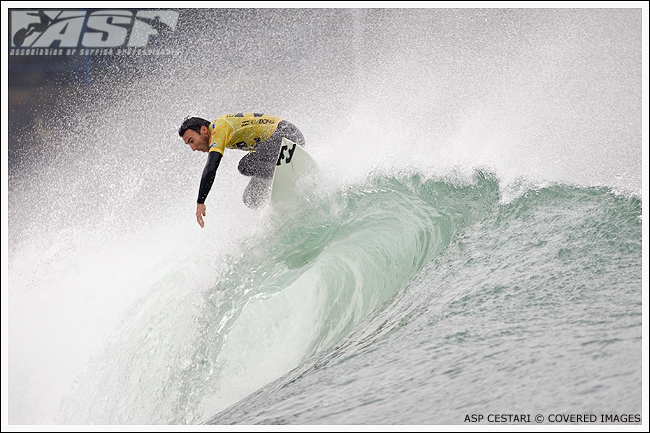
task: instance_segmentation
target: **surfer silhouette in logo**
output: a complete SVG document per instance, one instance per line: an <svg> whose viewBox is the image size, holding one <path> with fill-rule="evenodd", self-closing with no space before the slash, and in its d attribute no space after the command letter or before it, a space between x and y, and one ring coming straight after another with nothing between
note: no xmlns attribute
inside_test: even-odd
<svg viewBox="0 0 650 433"><path fill-rule="evenodd" d="M22 28L16 32L13 38L13 42L16 47L21 47L23 44L26 38L30 36L35 32L43 33L51 24L53 20L46 14L44 10L39 10L37 13L27 12L27 15L36 16L40 18L40 23L30 23L26 28Z"/></svg>

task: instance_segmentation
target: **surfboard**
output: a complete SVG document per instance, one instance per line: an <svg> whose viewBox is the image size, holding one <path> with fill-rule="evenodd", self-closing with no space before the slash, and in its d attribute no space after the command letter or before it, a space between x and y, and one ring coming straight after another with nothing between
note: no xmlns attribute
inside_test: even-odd
<svg viewBox="0 0 650 433"><path fill-rule="evenodd" d="M287 138L283 138L280 149L274 173L271 189L271 194L270 201L271 205L288 201L296 192L296 186L301 177L308 175L316 169L316 163L309 153L302 147Z"/></svg>

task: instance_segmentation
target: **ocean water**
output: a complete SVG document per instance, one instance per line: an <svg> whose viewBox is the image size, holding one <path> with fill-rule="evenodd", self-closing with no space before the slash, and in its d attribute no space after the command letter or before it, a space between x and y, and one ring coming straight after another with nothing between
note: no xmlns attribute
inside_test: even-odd
<svg viewBox="0 0 650 433"><path fill-rule="evenodd" d="M497 183L483 177L472 187L454 188L439 182L423 182L412 178L399 182L394 179L378 183L394 188L414 187L427 213L437 216L413 237L403 235L397 227L390 231L402 241L386 248L392 261L372 260L370 271L355 273L350 285L362 283L374 293L386 275L405 275L393 293L348 334L289 373L208 420L217 424L466 424L467 414L527 414L527 422L535 424L534 415L575 414L606 414L641 413L641 273L640 200L617 196L607 189L557 186L530 191L510 203L499 205ZM393 203L380 193L372 200L396 213ZM332 325L328 317L319 329L329 335ZM418 253L424 247L429 250L424 261ZM394 257L409 257L404 263ZM328 297L340 296L339 289Z"/></svg>
<svg viewBox="0 0 650 433"><path fill-rule="evenodd" d="M193 425L206 424L371 425L580 424L571 415L595 415L597 424L645 424L644 409L644 247L647 141L642 143L641 9L531 9L321 10L216 11L202 24L204 32L214 17L239 23L233 35L246 38L245 50L232 49L233 39L188 34L198 47L217 45L228 62L215 69L215 59L202 52L200 65L190 56L139 66L142 77L132 82L121 65L109 67L111 74L40 110L42 126L34 140L48 145L9 165L7 268L3 275L3 315L8 318L8 419L10 425ZM236 170L240 154L226 153L207 203L206 228L200 229L194 218L195 200L205 155L190 153L175 132L186 114L214 117L243 109L279 115L301 127L319 170L299 185L294 199L278 207L250 210L240 200L247 181ZM273 49L273 56L260 43L260 34Z"/></svg>

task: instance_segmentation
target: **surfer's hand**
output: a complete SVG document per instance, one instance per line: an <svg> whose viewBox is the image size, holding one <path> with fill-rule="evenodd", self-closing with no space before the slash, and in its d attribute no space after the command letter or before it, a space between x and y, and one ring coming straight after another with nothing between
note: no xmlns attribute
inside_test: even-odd
<svg viewBox="0 0 650 433"><path fill-rule="evenodd" d="M205 204L197 203L196 216L198 224L203 228L204 226L203 216L207 215L206 214L206 208Z"/></svg>

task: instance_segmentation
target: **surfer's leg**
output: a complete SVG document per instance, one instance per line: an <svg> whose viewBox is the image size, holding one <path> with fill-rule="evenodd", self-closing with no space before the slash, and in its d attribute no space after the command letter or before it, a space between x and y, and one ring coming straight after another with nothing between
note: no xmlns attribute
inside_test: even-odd
<svg viewBox="0 0 650 433"><path fill-rule="evenodd" d="M282 138L286 138L303 147L305 143L304 136L296 126L286 121L281 121L272 136L258 145L253 152L249 153L241 159L238 168L241 174L248 176L254 176L264 178L272 178L273 176L280 149Z"/></svg>
<svg viewBox="0 0 650 433"><path fill-rule="evenodd" d="M282 138L287 138L300 146L304 146L305 142L304 138L299 129L289 122L281 121L271 137L258 145L255 150L244 156L239 163L238 169L241 174L252 177L244 192L244 201L246 205L252 208L259 208L267 199L270 193L273 177L279 154Z"/></svg>
<svg viewBox="0 0 650 433"><path fill-rule="evenodd" d="M273 135L277 135L280 136L280 143L282 136L292 141L302 147L306 146L304 137L302 133L296 126L289 122L285 121L281 121Z"/></svg>
<svg viewBox="0 0 650 433"><path fill-rule="evenodd" d="M246 205L251 208L256 209L263 205L267 200L271 190L272 178L262 178L253 176L246 188L243 195L243 200Z"/></svg>
<svg viewBox="0 0 650 433"><path fill-rule="evenodd" d="M280 148L280 144L281 140L273 140L271 138L259 144L254 151L246 155L240 160L238 168L239 172L246 176L251 176L269 179L273 177L274 172Z"/></svg>

